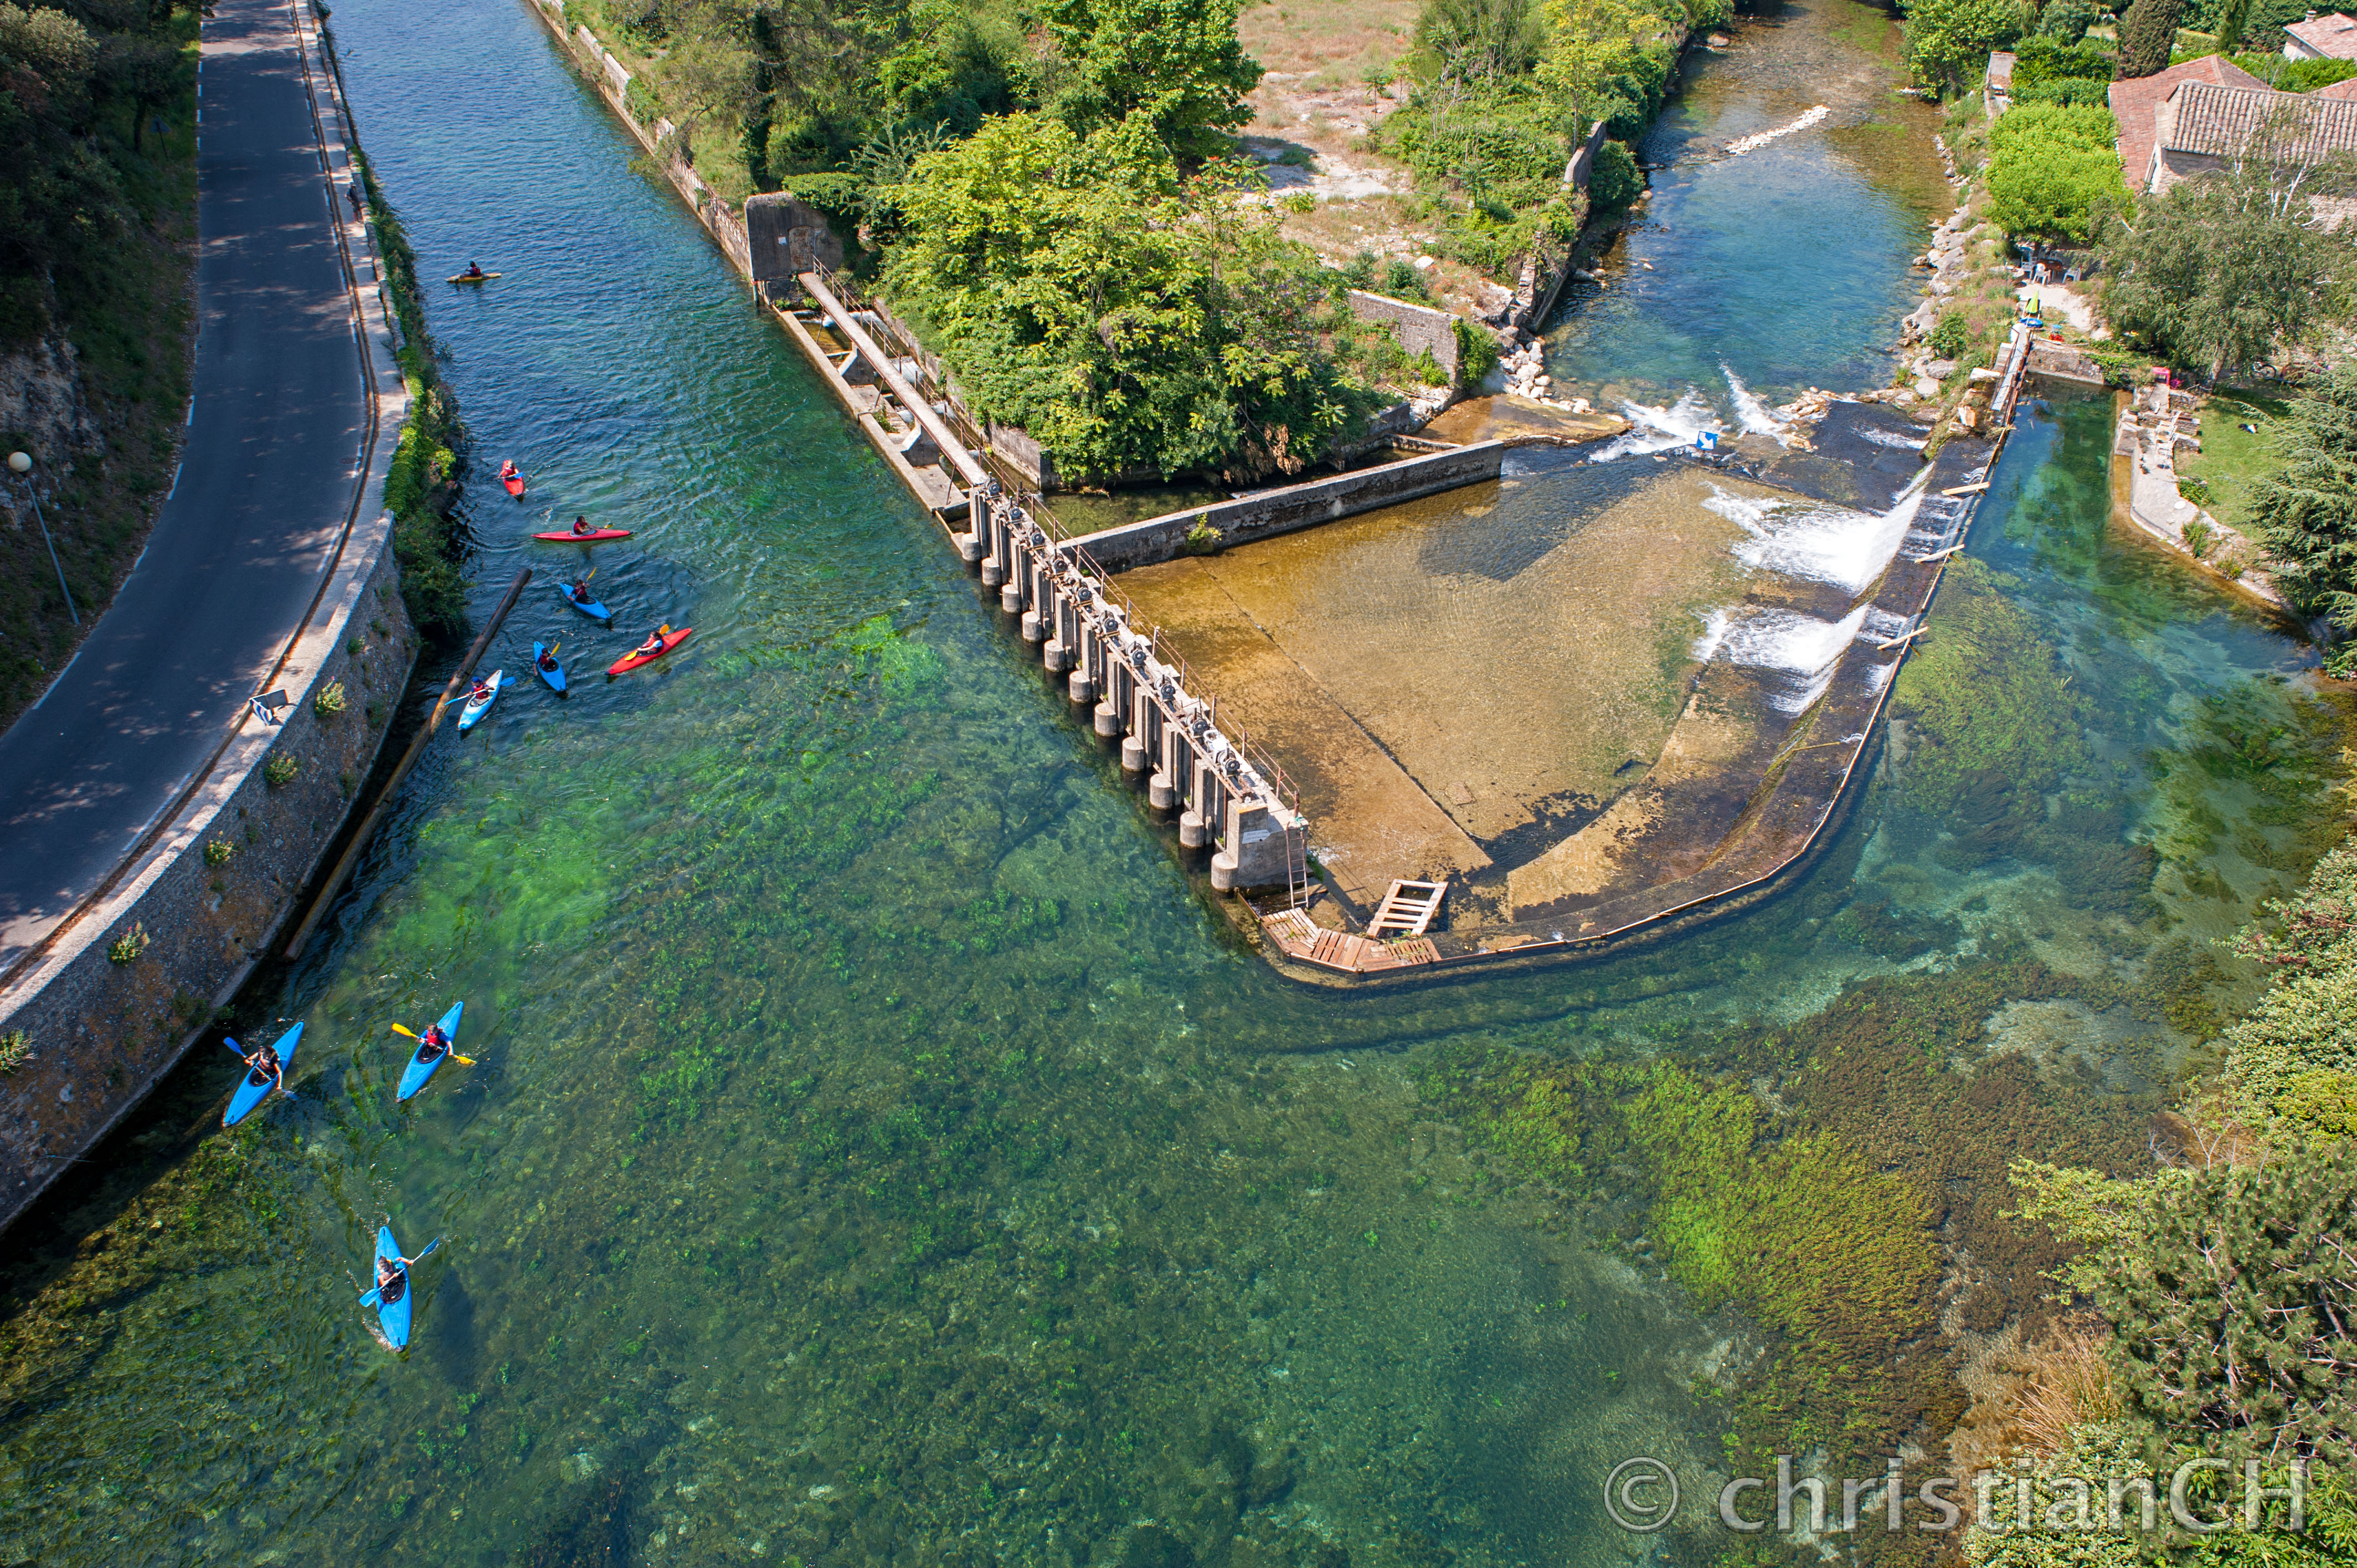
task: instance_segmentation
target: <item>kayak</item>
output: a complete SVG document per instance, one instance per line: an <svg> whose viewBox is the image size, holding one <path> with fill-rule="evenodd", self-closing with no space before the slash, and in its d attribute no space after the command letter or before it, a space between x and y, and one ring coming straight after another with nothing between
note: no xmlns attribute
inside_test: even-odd
<svg viewBox="0 0 2357 1568"><path fill-rule="evenodd" d="M692 634L694 628L684 628L673 631L663 641L659 650L650 653L633 652L610 666L608 671L609 678L651 662L673 650Z"/></svg>
<svg viewBox="0 0 2357 1568"><path fill-rule="evenodd" d="M439 1022L439 1028L451 1044L430 1060L422 1060L414 1051L402 1076L396 1096L397 1102L409 1101L420 1091L442 1064L454 1053L457 1033L464 1003L460 1002L453 1004ZM422 1053L424 1044L420 1040L418 1049Z"/></svg>
<svg viewBox="0 0 2357 1568"><path fill-rule="evenodd" d="M463 273L453 274L447 280L453 285L480 284L501 277L503 274L497 272L485 272L479 274Z"/></svg>
<svg viewBox="0 0 2357 1568"><path fill-rule="evenodd" d="M560 662L553 670L542 661L548 652L546 645L536 640L533 646L534 668L545 683L555 692L562 693L566 690L566 676Z"/></svg>
<svg viewBox="0 0 2357 1568"><path fill-rule="evenodd" d="M256 1069L249 1069L242 1079L224 1114L223 1127L234 1126L266 1099L278 1081L273 1076ZM298 1023L274 1044L283 1073L289 1069L305 1026ZM235 1039L224 1042L233 1050L239 1049Z"/></svg>
<svg viewBox="0 0 2357 1568"><path fill-rule="evenodd" d="M388 1345L395 1350L406 1349L410 1337L414 1307L414 1283L409 1266L400 1266L401 1283L398 1298L387 1304L379 1291L372 1289L362 1300L376 1305L382 1334ZM378 1260L398 1260L403 1256L389 1224L380 1226L375 1256Z"/></svg>
<svg viewBox="0 0 2357 1568"><path fill-rule="evenodd" d="M463 735L477 724L496 700L503 685L503 671L495 671L488 680L490 693L479 699L470 697L462 709L458 723L458 732Z"/></svg>
<svg viewBox="0 0 2357 1568"><path fill-rule="evenodd" d="M526 482L521 471L502 473L500 477L503 486L511 496L521 499L525 493Z"/></svg>
<svg viewBox="0 0 2357 1568"><path fill-rule="evenodd" d="M542 532L533 533L533 537L537 540L550 542L594 542L630 538L633 531L623 529L600 528L583 534L567 531Z"/></svg>
<svg viewBox="0 0 2357 1568"><path fill-rule="evenodd" d="M561 597L575 609L602 623L610 623L611 612L600 601L593 600L586 602L574 599L566 585L559 584L557 587Z"/></svg>

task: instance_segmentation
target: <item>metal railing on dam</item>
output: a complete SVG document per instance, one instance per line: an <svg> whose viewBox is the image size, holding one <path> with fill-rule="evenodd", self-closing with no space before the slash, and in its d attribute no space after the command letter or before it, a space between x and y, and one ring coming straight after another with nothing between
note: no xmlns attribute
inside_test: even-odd
<svg viewBox="0 0 2357 1568"><path fill-rule="evenodd" d="M877 448L933 514L1006 614L1017 618L1024 645L1038 649L1049 672L1062 675L1071 703L1092 706L1094 734L1120 745L1124 773L1145 776L1151 806L1176 812L1181 846L1210 851L1210 880L1219 891L1284 888L1296 904L1308 893L1308 828L1296 789L1263 750L1219 725L1216 700L1192 690L1187 667L1079 545L1054 538L1035 515L1036 502L1005 483L970 443L974 427L944 394L939 406L913 385L902 367L919 368L910 356L887 352L826 276L813 271L796 279L825 317L807 323L788 303L770 300L780 320ZM839 338L846 347L832 351L813 334L813 325Z"/></svg>

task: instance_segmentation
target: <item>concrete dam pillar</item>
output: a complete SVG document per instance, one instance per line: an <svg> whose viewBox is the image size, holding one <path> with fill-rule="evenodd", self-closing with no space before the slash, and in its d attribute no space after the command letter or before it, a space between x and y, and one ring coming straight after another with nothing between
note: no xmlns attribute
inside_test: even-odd
<svg viewBox="0 0 2357 1568"><path fill-rule="evenodd" d="M1211 860L1210 875L1214 889L1221 891L1294 884L1306 876L1306 836L1295 832L1304 825L1301 819L1280 805L1258 797L1231 797L1225 803L1226 825L1222 845Z"/></svg>

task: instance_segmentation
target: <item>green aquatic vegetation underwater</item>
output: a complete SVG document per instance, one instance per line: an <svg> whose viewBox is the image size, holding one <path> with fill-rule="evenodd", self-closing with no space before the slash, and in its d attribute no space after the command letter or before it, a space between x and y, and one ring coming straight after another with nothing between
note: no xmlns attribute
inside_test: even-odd
<svg viewBox="0 0 2357 1568"><path fill-rule="evenodd" d="M2044 792L2086 758L2079 702L2064 666L2036 617L2016 600L2011 578L1967 556L1953 563L1943 583L1932 636L1906 661L1898 678L1891 706L1910 725L1909 753L1899 776L1898 798L1914 810L1937 816L1986 793Z"/></svg>
<svg viewBox="0 0 2357 1568"><path fill-rule="evenodd" d="M1772 1423L1791 1443L1866 1438L1892 1395L1866 1386L1887 1377L1892 1348L1929 1329L1928 1288L1937 1268L1921 1194L1909 1183L1869 1168L1836 1133L1778 1137L1756 1099L1739 1079L1712 1081L1678 1066L1583 1061L1555 1068L1503 1050L1468 1050L1448 1057L1426 1087L1524 1177L1584 1187L1587 1169L1632 1167L1649 1201L1647 1225L1671 1274L1706 1312L1731 1301L1778 1337L1777 1360L1747 1389L1746 1416Z"/></svg>

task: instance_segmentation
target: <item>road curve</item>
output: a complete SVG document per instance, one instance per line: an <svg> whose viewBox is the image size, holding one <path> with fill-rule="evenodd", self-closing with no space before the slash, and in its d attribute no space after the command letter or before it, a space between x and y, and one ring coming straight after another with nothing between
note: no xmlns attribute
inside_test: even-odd
<svg viewBox="0 0 2357 1568"><path fill-rule="evenodd" d="M21 956L99 886L207 759L305 617L352 503L367 417L363 372L288 0L221 0L203 28L199 174L198 349L184 465L141 559L62 678L0 738L0 965Z"/></svg>

